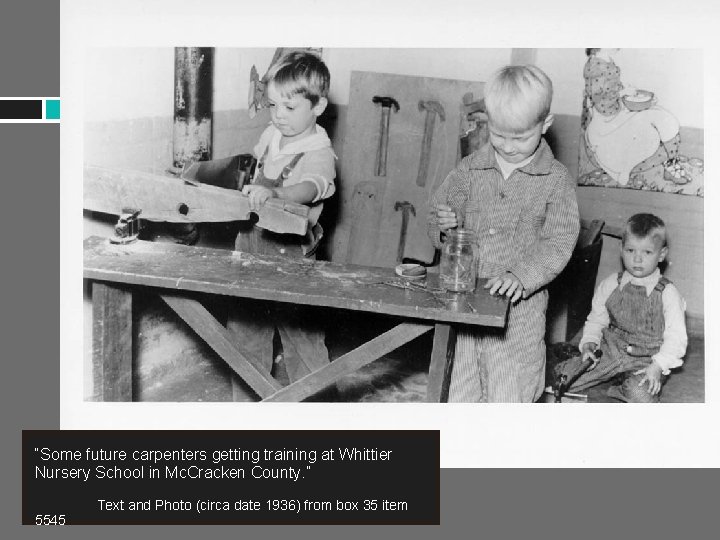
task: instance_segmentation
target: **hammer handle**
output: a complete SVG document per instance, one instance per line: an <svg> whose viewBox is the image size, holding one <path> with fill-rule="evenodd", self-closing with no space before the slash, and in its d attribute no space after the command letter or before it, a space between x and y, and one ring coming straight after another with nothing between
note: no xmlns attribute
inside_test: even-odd
<svg viewBox="0 0 720 540"><path fill-rule="evenodd" d="M435 118L436 114L432 112L427 112L421 149L420 161L416 183L416 186L425 187L429 165L430 152L434 128Z"/></svg>
<svg viewBox="0 0 720 540"><path fill-rule="evenodd" d="M376 162L376 176L386 176L387 151L388 145L388 137L390 113L390 107L383 106L382 109L380 132L380 139Z"/></svg>

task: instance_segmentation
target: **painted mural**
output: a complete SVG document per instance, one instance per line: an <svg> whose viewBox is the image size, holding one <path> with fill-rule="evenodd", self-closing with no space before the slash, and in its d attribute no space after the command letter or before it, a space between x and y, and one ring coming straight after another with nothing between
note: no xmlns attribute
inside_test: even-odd
<svg viewBox="0 0 720 540"><path fill-rule="evenodd" d="M703 196L704 164L702 156L688 156L681 153L680 122L672 113L664 108L651 89L638 89L623 83L621 69L612 58L618 49L595 49L586 49L588 57L584 69L585 88L581 121L580 159L578 185L625 188L699 196Z"/></svg>

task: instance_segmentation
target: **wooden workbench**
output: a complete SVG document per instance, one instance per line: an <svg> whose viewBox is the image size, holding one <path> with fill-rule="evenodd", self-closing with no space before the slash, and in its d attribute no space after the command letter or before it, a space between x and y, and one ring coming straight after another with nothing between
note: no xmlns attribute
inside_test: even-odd
<svg viewBox="0 0 720 540"><path fill-rule="evenodd" d="M428 331L435 330L426 401L446 401L455 343L455 328L459 324L499 328L505 325L508 307L506 299L491 296L482 289L470 295L455 295L436 291L436 276L429 274L427 286L432 291L401 288L402 282L391 269L264 256L241 252L140 241L125 245L112 244L106 238L90 237L84 241L84 277L92 280L94 396L101 401L132 401L132 292L156 293L265 401L299 401L305 399L349 373L385 355ZM228 332L199 301L197 293L210 294L349 310L394 316L400 319L397 326L333 361L328 365L285 387L264 370L250 352L236 346Z"/></svg>

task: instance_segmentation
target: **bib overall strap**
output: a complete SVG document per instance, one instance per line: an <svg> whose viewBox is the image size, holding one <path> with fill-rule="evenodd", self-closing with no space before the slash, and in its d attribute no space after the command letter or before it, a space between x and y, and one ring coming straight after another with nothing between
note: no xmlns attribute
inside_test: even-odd
<svg viewBox="0 0 720 540"><path fill-rule="evenodd" d="M672 283L668 279L663 276L659 279L659 280L654 289L660 292L662 292L663 291L667 284Z"/></svg>
<svg viewBox="0 0 720 540"><path fill-rule="evenodd" d="M282 180L287 180L295 167L300 160L305 154L301 152L294 157L289 164L284 167L282 171L281 176Z"/></svg>

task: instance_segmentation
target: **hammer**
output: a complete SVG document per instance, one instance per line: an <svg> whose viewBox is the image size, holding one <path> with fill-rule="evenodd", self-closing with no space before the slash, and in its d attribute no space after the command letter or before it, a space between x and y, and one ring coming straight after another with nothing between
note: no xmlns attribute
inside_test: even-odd
<svg viewBox="0 0 720 540"><path fill-rule="evenodd" d="M553 393L555 398L555 402L562 402L562 397L577 379L583 374L589 370L589 368L603 356L603 350L598 349L594 352L595 360L589 358L583 361L577 371L569 376L565 374L561 374L558 378L553 388Z"/></svg>
<svg viewBox="0 0 720 540"><path fill-rule="evenodd" d="M414 206L408 201L397 201L394 206L395 211L402 210L402 218L400 235L397 258L397 262L401 263L403 259L405 248L407 228L409 220L409 212L415 217L416 213Z"/></svg>
<svg viewBox="0 0 720 540"><path fill-rule="evenodd" d="M376 164L376 176L386 176L387 151L389 131L390 113L391 107L398 113L400 107L397 101L393 97L379 96L373 96L372 102L381 104L381 112L382 110L380 129L380 140L377 153Z"/></svg>
<svg viewBox="0 0 720 540"><path fill-rule="evenodd" d="M446 120L443 105L436 101L431 100L427 101L418 101L418 111L426 110L426 114L419 168L416 182L416 186L425 187L426 183L434 125L436 115L440 117L442 121Z"/></svg>

